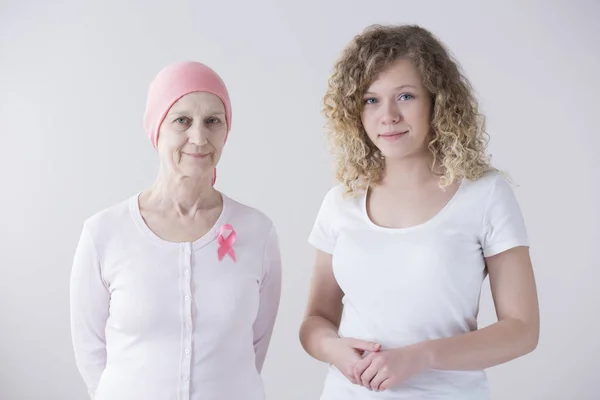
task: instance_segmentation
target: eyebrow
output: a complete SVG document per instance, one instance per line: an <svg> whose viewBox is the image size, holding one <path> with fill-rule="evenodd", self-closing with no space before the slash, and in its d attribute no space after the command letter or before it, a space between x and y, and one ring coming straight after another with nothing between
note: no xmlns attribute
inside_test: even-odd
<svg viewBox="0 0 600 400"><path fill-rule="evenodd" d="M407 84L399 86L398 86L393 89L394 90L401 90L407 88L417 89L417 87L413 85ZM368 91L364 93L366 94L364 95L371 94L376 94L373 92Z"/></svg>

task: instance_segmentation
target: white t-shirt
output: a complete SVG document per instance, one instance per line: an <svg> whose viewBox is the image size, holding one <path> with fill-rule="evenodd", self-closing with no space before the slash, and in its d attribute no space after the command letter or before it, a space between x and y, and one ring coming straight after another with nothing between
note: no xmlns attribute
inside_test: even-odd
<svg viewBox="0 0 600 400"><path fill-rule="evenodd" d="M426 223L403 229L384 228L373 223L366 213L366 192L356 197L345 197L343 187L339 185L330 190L325 197L308 241L320 250L333 254L333 271L337 282L344 293L343 310L339 331L340 337L351 337L381 343L384 350L401 347L424 341L458 335L476 330L481 286L486 274L484 257L492 256L516 246L528 245L527 233L521 211L511 186L500 172L489 172L476 181L463 180L457 192L441 211ZM452 371L428 370L400 386L381 392L374 392L348 381L335 367L331 365L322 394L321 400L390 399L482 400L490 398L485 371Z"/></svg>
<svg viewBox="0 0 600 400"><path fill-rule="evenodd" d="M210 231L194 242L177 243L164 240L149 229L141 215L136 195L86 219L74 258L71 279L71 321L74 352L78 368L91 396L96 400L214 400L233 399L264 400L265 394L260 373L269 345L280 301L282 268L277 233L270 219L260 211L240 203L224 195L222 213ZM234 260L228 253L219 261L219 231L223 225L231 225L237 234L233 247Z"/></svg>

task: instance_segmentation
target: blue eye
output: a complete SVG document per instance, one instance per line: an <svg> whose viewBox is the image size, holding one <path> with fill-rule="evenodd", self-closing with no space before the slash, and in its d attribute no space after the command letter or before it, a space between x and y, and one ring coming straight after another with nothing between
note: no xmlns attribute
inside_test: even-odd
<svg viewBox="0 0 600 400"><path fill-rule="evenodd" d="M364 100L365 104L374 104L377 100L374 98L367 98Z"/></svg>
<svg viewBox="0 0 600 400"><path fill-rule="evenodd" d="M398 98L401 100L409 100L414 98L414 96L410 94L403 94Z"/></svg>
<svg viewBox="0 0 600 400"><path fill-rule="evenodd" d="M211 117L206 120L206 122L209 124L217 124L221 122L222 121L218 118L214 117Z"/></svg>

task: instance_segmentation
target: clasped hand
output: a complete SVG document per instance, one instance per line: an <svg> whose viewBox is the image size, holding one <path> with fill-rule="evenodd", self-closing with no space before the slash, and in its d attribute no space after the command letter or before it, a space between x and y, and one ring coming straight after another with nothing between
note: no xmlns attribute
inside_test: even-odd
<svg viewBox="0 0 600 400"><path fill-rule="evenodd" d="M340 372L354 384L360 385L370 390L381 391L401 384L416 375L430 368L430 358L423 346L416 345L386 350L382 350L380 344L351 338L337 338L328 344L331 363L336 366Z"/></svg>

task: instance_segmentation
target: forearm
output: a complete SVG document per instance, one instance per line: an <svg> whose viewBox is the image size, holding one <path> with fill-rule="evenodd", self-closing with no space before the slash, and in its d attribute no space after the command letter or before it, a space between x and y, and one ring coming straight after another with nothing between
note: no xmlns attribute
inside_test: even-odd
<svg viewBox="0 0 600 400"><path fill-rule="evenodd" d="M338 327L326 318L319 316L310 316L305 319L300 328L300 340L303 347L307 353L317 360L324 362L330 362L329 358L329 354L327 346L328 341L339 338L338 331Z"/></svg>
<svg viewBox="0 0 600 400"><path fill-rule="evenodd" d="M254 342L255 362L257 371L261 372L267 355L272 336L277 313L279 300L278 297L269 300L259 311L259 316L254 325Z"/></svg>
<svg viewBox="0 0 600 400"><path fill-rule="evenodd" d="M533 351L537 345L538 331L534 324L529 324L516 319L506 319L476 331L452 337L424 342L416 346L421 346L429 360L429 364L432 369L447 370L477 370L492 367L504 363Z"/></svg>

